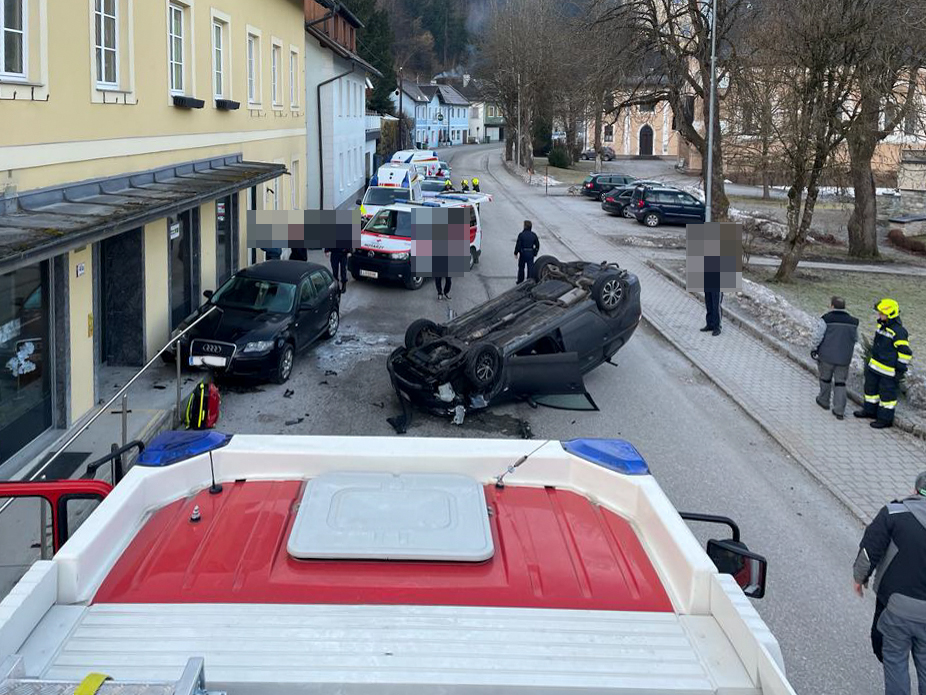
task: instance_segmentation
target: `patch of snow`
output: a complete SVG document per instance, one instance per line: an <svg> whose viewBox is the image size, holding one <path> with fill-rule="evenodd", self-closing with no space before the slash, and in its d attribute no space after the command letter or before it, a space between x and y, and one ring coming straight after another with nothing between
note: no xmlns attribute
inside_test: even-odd
<svg viewBox="0 0 926 695"><path fill-rule="evenodd" d="M822 186L818 189L820 195L827 196L842 196L850 198L854 198L854 190L851 188L847 188L827 186ZM876 195L897 197L901 196L900 190L893 188L882 188L880 187L875 189ZM790 186L785 186L777 185L770 188L787 192Z"/></svg>
<svg viewBox="0 0 926 695"><path fill-rule="evenodd" d="M562 183L551 176L540 176L536 177L533 177L529 183L533 186L547 186L545 185L553 186L562 185Z"/></svg>

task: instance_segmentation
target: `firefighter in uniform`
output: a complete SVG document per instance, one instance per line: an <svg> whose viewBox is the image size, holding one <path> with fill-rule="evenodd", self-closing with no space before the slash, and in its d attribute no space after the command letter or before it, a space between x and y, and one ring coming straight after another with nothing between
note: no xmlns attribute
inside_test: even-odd
<svg viewBox="0 0 926 695"><path fill-rule="evenodd" d="M473 177L472 182L472 190L475 192L480 192L480 189L479 180L477 177Z"/></svg>
<svg viewBox="0 0 926 695"><path fill-rule="evenodd" d="M462 179L461 184L461 191L464 192L468 192L469 190L469 184L467 180L466 179Z"/></svg>
<svg viewBox="0 0 926 695"><path fill-rule="evenodd" d="M908 334L899 317L899 306L896 300L884 298L874 306L878 314L878 326L871 347L871 356L865 369L864 390L864 407L854 412L855 417L873 419L871 427L880 429L892 427L898 392L898 381L905 373L912 358L912 352L908 338Z"/></svg>
<svg viewBox="0 0 926 695"><path fill-rule="evenodd" d="M453 191L453 186L452 182L449 178L445 180L444 187L444 192L448 192Z"/></svg>

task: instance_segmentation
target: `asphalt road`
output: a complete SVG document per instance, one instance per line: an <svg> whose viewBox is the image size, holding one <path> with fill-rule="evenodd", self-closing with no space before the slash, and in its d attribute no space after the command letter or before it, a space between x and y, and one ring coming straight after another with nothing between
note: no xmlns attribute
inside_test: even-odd
<svg viewBox="0 0 926 695"><path fill-rule="evenodd" d="M852 593L850 569L861 530L857 521L748 417L683 357L644 325L616 357L617 366L601 365L585 381L601 412L577 413L512 404L468 417L461 427L424 414L415 415L409 436L519 437L528 425L535 438L565 439L582 436L623 437L633 442L647 459L657 479L680 509L730 515L740 523L747 544L770 559L768 596L755 604L781 643L790 679L799 693L843 695L877 693L881 687L880 667L870 652L867 638L873 604L871 597L861 600ZM453 165L454 180L475 174L496 200L483 206L484 242L482 260L473 273L454 281L451 302L438 302L432 283L417 291L365 281L348 283L339 336L298 357L294 374L286 386L225 386L221 429L234 433L393 435L386 418L399 412L385 369L385 358L402 340L407 323L418 317L446 320L448 309L462 312L513 285L516 269L512 248L522 220L544 191L515 181L501 166L498 146L471 146L442 152ZM640 233L636 223L605 216L594 202L569 197L544 200L546 227L574 234L622 235ZM569 255L554 239L542 235L542 253ZM695 529L701 539L723 530ZM613 260L620 261L620 249L616 245Z"/></svg>

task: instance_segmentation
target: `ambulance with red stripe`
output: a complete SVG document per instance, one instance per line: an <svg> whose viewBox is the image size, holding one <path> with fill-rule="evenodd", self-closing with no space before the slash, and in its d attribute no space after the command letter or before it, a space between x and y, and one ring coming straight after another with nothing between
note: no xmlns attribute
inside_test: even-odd
<svg viewBox="0 0 926 695"><path fill-rule="evenodd" d="M489 202L492 198L487 195L446 195L421 203L398 203L381 208L365 226L361 233L361 247L353 250L348 266L354 279L388 280L401 282L409 289L418 289L426 282L423 276L413 275L411 261L412 243L411 238L412 210L416 207L466 207L470 209L470 252L468 266L470 271L478 261L481 250L482 235L480 213L480 203Z"/></svg>
<svg viewBox="0 0 926 695"><path fill-rule="evenodd" d="M433 150L403 150L395 153L390 160L392 164L416 166L423 177L438 176L441 168L438 152Z"/></svg>
<svg viewBox="0 0 926 695"><path fill-rule="evenodd" d="M380 167L373 178L362 200L356 201L361 207L361 213L363 224L368 221L383 207L394 203L405 202L419 203L424 201L421 186L423 177L415 167L408 165L387 164Z"/></svg>

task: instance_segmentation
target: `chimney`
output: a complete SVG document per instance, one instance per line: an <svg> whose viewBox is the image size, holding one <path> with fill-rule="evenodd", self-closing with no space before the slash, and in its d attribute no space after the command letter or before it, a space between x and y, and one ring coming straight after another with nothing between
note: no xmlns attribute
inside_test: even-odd
<svg viewBox="0 0 926 695"><path fill-rule="evenodd" d="M463 74L463 87L466 88L471 80L471 76L468 74Z"/></svg>

